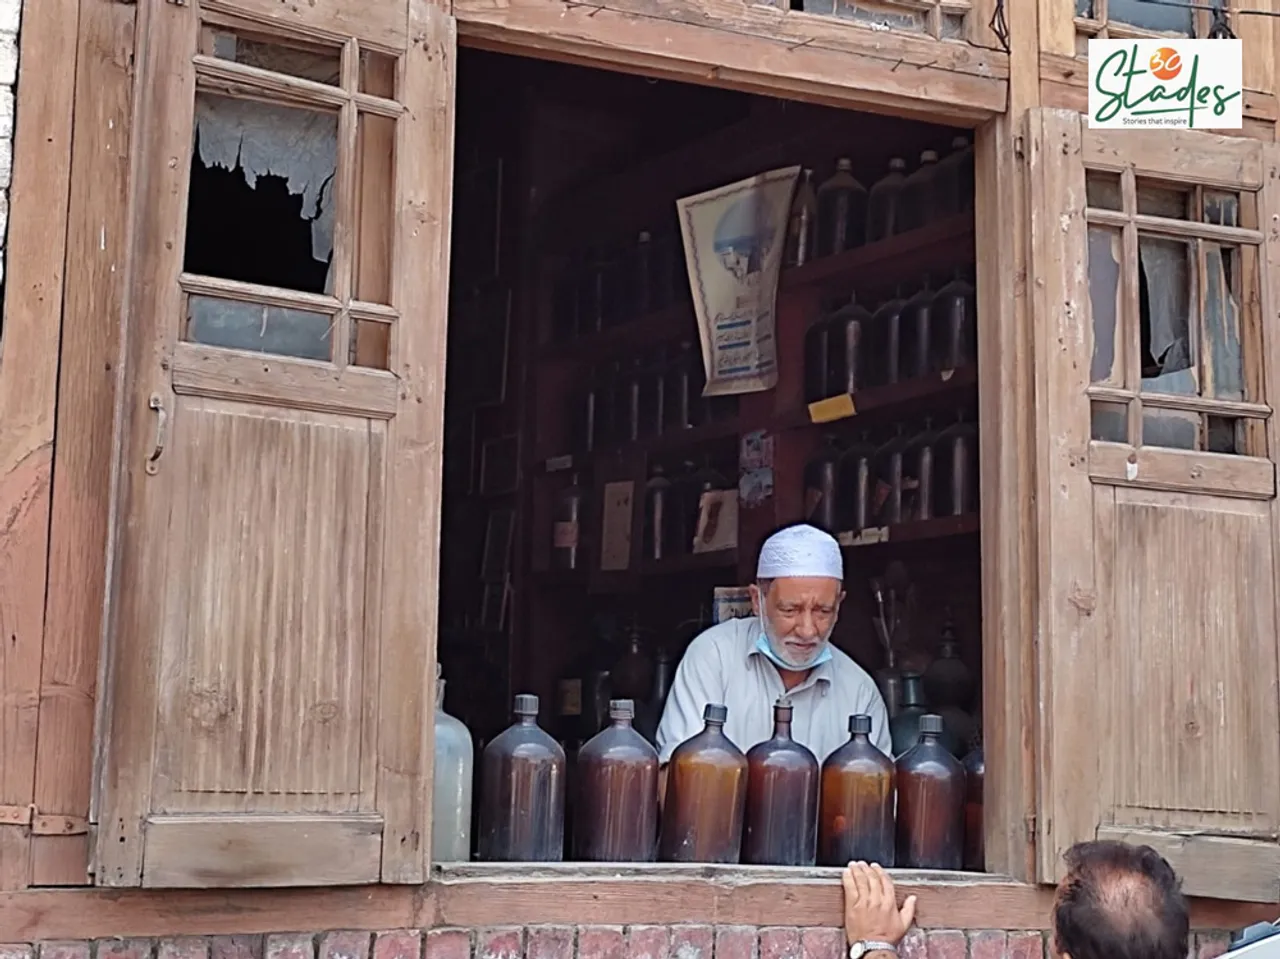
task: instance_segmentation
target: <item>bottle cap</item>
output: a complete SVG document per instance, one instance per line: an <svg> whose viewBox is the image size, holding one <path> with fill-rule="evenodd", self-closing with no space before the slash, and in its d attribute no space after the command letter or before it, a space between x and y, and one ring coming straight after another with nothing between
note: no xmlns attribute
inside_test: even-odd
<svg viewBox="0 0 1280 959"><path fill-rule="evenodd" d="M858 734L869 735L872 728L872 721L870 716L865 714L856 714L849 717L849 732L852 734Z"/></svg>
<svg viewBox="0 0 1280 959"><path fill-rule="evenodd" d="M897 157L890 159L889 166L890 170L904 170L906 165L904 159Z"/></svg>
<svg viewBox="0 0 1280 959"><path fill-rule="evenodd" d="M924 150L921 155L921 164L935 162L938 160L938 155L936 151L930 150Z"/></svg>
<svg viewBox="0 0 1280 959"><path fill-rule="evenodd" d="M727 719L727 706L720 704L706 704L704 711L704 722L710 722L723 724Z"/></svg>
<svg viewBox="0 0 1280 959"><path fill-rule="evenodd" d="M513 713L518 716L537 716L539 709L539 699L537 695L531 694L518 694L515 698Z"/></svg>
<svg viewBox="0 0 1280 959"><path fill-rule="evenodd" d="M609 707L610 717L614 719L629 719L633 718L635 710L634 701L630 699L616 699L610 701Z"/></svg>
<svg viewBox="0 0 1280 959"><path fill-rule="evenodd" d="M967 138L963 136L957 136L953 138L952 145L953 149L958 150L966 148L970 144Z"/></svg>
<svg viewBox="0 0 1280 959"><path fill-rule="evenodd" d="M643 243L651 242L651 234L647 231L641 231L638 236L638 242Z"/></svg>
<svg viewBox="0 0 1280 959"><path fill-rule="evenodd" d="M837 162L837 169L841 171L852 171L852 163L850 158L840 158Z"/></svg>
<svg viewBox="0 0 1280 959"><path fill-rule="evenodd" d="M944 730L944 723L943 719L940 715L932 714L926 714L920 717L919 732L923 734L941 735Z"/></svg>

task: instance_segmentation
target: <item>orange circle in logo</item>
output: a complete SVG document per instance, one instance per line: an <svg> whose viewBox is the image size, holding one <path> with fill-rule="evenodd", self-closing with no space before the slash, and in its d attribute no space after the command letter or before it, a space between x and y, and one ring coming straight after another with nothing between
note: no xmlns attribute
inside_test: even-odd
<svg viewBox="0 0 1280 959"><path fill-rule="evenodd" d="M1152 74L1161 81L1168 81L1177 77L1183 67L1180 55L1175 49L1168 47L1161 47L1150 58L1149 64Z"/></svg>

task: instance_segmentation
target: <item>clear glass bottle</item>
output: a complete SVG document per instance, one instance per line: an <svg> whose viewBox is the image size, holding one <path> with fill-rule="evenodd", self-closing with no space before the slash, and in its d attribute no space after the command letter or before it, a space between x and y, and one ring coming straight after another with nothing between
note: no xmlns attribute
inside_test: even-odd
<svg viewBox="0 0 1280 959"><path fill-rule="evenodd" d="M585 490L579 485L578 473L572 473L569 485L560 490L556 496L552 535L552 563L555 568L567 570L578 569L582 561L583 531Z"/></svg>
<svg viewBox="0 0 1280 959"><path fill-rule="evenodd" d="M934 294L930 307L929 366L933 371L953 370L976 363L976 290L966 277L963 269L957 269L952 279Z"/></svg>
<svg viewBox="0 0 1280 959"><path fill-rule="evenodd" d="M919 740L896 763L897 795L897 863L898 868L960 870L963 862L965 783L965 769L941 741L944 720L936 714L925 714L919 720Z"/></svg>
<svg viewBox="0 0 1280 959"><path fill-rule="evenodd" d="M845 449L840 461L838 491L841 530L855 535L872 525L873 512L874 478L873 463L875 448L869 441L868 434L864 431L858 440Z"/></svg>
<svg viewBox="0 0 1280 959"><path fill-rule="evenodd" d="M870 312L860 305L855 295L850 297L849 302L833 313L827 321L829 331L827 390L829 395L847 394L853 395L868 385L867 367L869 358L867 354L868 341L872 318Z"/></svg>
<svg viewBox="0 0 1280 959"><path fill-rule="evenodd" d="M839 480L839 470L842 453L837 446L833 435L827 435L822 446L805 467L805 517L808 522L833 535L839 532L840 511Z"/></svg>
<svg viewBox="0 0 1280 959"><path fill-rule="evenodd" d="M785 265L789 267L801 266L808 262L814 255L818 216L816 195L812 183L812 169L804 169L798 182L789 217L787 243L785 250Z"/></svg>
<svg viewBox="0 0 1280 959"><path fill-rule="evenodd" d="M634 716L634 702L643 698L650 689L653 665L645 650L638 623L633 615L632 622L627 626L624 651L611 671L611 689L614 697L632 702L632 716Z"/></svg>
<svg viewBox="0 0 1280 959"><path fill-rule="evenodd" d="M787 700L779 700L774 707L774 728L772 738L756 745L747 753L748 781L744 820L742 859L746 864L810 866L815 863L816 847L819 763L811 751L793 739L791 734L792 706Z"/></svg>
<svg viewBox="0 0 1280 959"><path fill-rule="evenodd" d="M905 161L899 157L890 159L888 173L871 187L868 198L868 213L867 242L871 243L888 238L900 232L902 192L906 180Z"/></svg>
<svg viewBox="0 0 1280 959"><path fill-rule="evenodd" d="M488 744L483 753L482 795L479 858L486 861L562 861L564 851L565 752L560 745L537 725L538 696L521 694L515 697L515 723Z"/></svg>
<svg viewBox="0 0 1280 959"><path fill-rule="evenodd" d="M737 863L740 856L748 772L747 757L724 735L723 726L727 717L727 708L720 704L707 704L704 710L705 729L675 748L667 768L666 797L663 807L659 859L669 862Z"/></svg>
<svg viewBox="0 0 1280 959"><path fill-rule="evenodd" d="M436 664L436 693L434 723L433 803L432 822L432 860L436 862L465 862L471 858L472 797L474 750L471 734L463 722L443 711L445 681L441 675L441 666Z"/></svg>
<svg viewBox="0 0 1280 959"><path fill-rule="evenodd" d="M836 172L821 185L817 192L818 214L818 256L824 256L836 254L862 246L865 242L867 195L865 187L853 176L851 159L841 157L837 162Z"/></svg>
<svg viewBox="0 0 1280 959"><path fill-rule="evenodd" d="M910 380L927 375L931 369L930 336L932 329L932 307L935 294L931 287L929 277L923 277L923 286L904 303L900 315L901 343L898 381Z"/></svg>
<svg viewBox="0 0 1280 959"><path fill-rule="evenodd" d="M907 177L902 190L902 229L898 232L906 232L926 226L937 219L934 209L938 155L934 150L924 150L921 155L919 167Z"/></svg>
<svg viewBox="0 0 1280 959"><path fill-rule="evenodd" d="M831 754L822 766L818 850L818 864L826 866L843 866L852 861L864 861L892 869L895 863L894 803L895 799L895 765L870 740L872 721L869 715L851 715L849 722L850 740Z"/></svg>
<svg viewBox="0 0 1280 959"><path fill-rule="evenodd" d="M633 727L634 703L631 699L616 699L609 703L610 725L582 746L577 758L578 801L576 805L574 844L576 858L587 861L618 862L649 862L655 858L657 836L659 763L656 751Z"/></svg>

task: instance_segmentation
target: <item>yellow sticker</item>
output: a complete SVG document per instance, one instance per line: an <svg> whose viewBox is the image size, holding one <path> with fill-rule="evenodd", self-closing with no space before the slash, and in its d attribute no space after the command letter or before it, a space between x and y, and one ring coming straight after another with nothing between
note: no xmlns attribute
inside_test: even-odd
<svg viewBox="0 0 1280 959"><path fill-rule="evenodd" d="M854 416L856 412L853 397L848 394L841 394L808 404L809 417L811 422L817 424L830 422Z"/></svg>

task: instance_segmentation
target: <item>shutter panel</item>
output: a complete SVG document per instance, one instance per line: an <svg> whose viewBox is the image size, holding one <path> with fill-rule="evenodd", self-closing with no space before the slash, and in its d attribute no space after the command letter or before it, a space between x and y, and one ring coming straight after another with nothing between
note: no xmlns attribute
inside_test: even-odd
<svg viewBox="0 0 1280 959"><path fill-rule="evenodd" d="M1076 113L1038 109L1029 115L1038 496L1040 702L1038 852L1041 879L1061 879L1063 852L1076 841L1105 837L1150 844L1171 861L1191 895L1271 902L1280 900L1280 702L1277 697L1277 549L1280 521L1275 495L1276 422L1272 410L1280 380L1278 168L1275 145L1180 131L1095 131Z"/></svg>
<svg viewBox="0 0 1280 959"><path fill-rule="evenodd" d="M209 1L151 6L142 75L133 290L123 427L96 877L99 885L168 887L275 886L424 881L429 855L430 765L456 33L451 16L420 0L368 5L358 0L324 0L290 9L262 0ZM199 234L210 204L191 184L221 169L224 197L283 187L303 210L301 241L322 281L229 274ZM253 267L270 270L275 254L259 250Z"/></svg>

